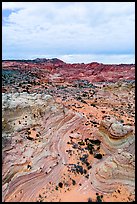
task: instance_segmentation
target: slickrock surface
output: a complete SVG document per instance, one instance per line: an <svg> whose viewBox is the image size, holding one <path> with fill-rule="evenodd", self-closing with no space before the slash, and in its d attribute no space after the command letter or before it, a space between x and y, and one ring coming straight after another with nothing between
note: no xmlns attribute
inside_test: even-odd
<svg viewBox="0 0 137 204"><path fill-rule="evenodd" d="M3 61L2 102L2 198L3 202L63 202L67 201L72 202L102 202L121 201L131 202L135 200L135 95L135 65L105 65L94 62L87 64L67 64L55 58L51 60L42 59L15 61Z"/></svg>

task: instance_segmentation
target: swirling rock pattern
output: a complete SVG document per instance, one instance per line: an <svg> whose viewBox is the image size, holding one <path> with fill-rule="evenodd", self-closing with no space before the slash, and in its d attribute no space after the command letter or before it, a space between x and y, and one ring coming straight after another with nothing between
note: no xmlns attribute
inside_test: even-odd
<svg viewBox="0 0 137 204"><path fill-rule="evenodd" d="M108 116L103 119L100 124L99 131L95 134L104 141L102 144L104 148L107 152L114 152L118 150L116 149L120 149L122 148L125 150L127 150L127 147L129 152L134 154L135 152L135 136L134 127L128 125L124 125L120 122L118 121L113 117Z"/></svg>
<svg viewBox="0 0 137 204"><path fill-rule="evenodd" d="M128 186L133 189L134 189L135 185L135 140L134 129L132 126L124 125L116 120L115 118L111 117L106 117L101 123L99 130L100 131L96 133L103 141L102 146L106 152L107 150L107 152L111 155L102 161L102 162L95 166L91 173L91 178L94 188L98 189L99 191L110 192L114 192L117 188L119 184L124 184Z"/></svg>
<svg viewBox="0 0 137 204"><path fill-rule="evenodd" d="M122 152L124 151L117 153L116 153L100 163L93 170L90 176L94 187L100 191L102 192L102 191L106 193L110 192L114 192L117 188L119 184L124 184L128 186L133 189L134 189L135 185L135 156L127 152Z"/></svg>
<svg viewBox="0 0 137 204"><path fill-rule="evenodd" d="M11 138L12 140L10 148L6 146L3 150L4 157L3 160L3 201L35 201L39 194L39 189L47 185L48 181L53 182L58 182L60 178L62 170L64 165L67 161L68 157L65 153L65 148L70 132L79 126L83 119L82 115L78 113L73 113L73 112L54 102L53 97L45 95L40 98L40 95L30 95L25 93L18 96L16 95L3 95L3 118L8 120L9 128L5 128L4 131L8 134L12 133ZM38 139L32 138L27 138L27 132L30 126L36 131L38 135ZM7 105L6 107L5 102L8 98ZM20 122L18 126L13 124ZM28 122L24 122L25 119Z"/></svg>

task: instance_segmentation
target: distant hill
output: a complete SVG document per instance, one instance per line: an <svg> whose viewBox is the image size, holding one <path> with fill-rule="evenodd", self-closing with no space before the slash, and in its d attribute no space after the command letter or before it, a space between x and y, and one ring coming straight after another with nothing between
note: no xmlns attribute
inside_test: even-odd
<svg viewBox="0 0 137 204"><path fill-rule="evenodd" d="M32 60L26 59L28 60L21 59L23 60L13 60L15 59L11 60L2 60L2 62L8 61L13 62L25 62L30 63L28 62L35 63L47 63L58 64L62 64L66 63L61 60L57 58L48 59L44 58L37 58Z"/></svg>

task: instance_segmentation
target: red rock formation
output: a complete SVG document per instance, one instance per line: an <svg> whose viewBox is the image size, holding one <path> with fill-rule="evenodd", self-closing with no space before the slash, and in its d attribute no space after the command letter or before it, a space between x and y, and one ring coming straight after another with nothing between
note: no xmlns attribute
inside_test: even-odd
<svg viewBox="0 0 137 204"><path fill-rule="evenodd" d="M13 61L15 62L5 61L3 63L3 69L6 69L6 67L10 67L11 71L13 69L27 70L26 71L31 69L31 71L35 73L36 72L38 76L42 79L43 77L47 78L49 72L52 76L54 74L58 74L62 77L60 77L60 81L62 80L61 79L67 82L73 81L79 79L87 79L91 82L101 82L111 81L111 82L119 80L134 80L135 78L135 66L134 64L128 65L129 64L112 65L108 65L102 64L95 62L87 64L82 63L80 64L68 64L56 59L55 62L51 60L45 60L47 61L42 60L42 64L40 59L35 61L38 62L34 64L35 60L30 62ZM39 73L38 70L42 70ZM57 81L59 80L57 77ZM54 80L55 82L55 77Z"/></svg>

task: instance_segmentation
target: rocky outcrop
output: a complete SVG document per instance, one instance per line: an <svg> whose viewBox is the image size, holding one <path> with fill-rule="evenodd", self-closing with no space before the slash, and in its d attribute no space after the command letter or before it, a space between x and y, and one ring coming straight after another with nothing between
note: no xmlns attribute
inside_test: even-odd
<svg viewBox="0 0 137 204"><path fill-rule="evenodd" d="M96 167L92 169L92 171L90 175L90 178L92 182L94 188L100 192L108 193L113 192L117 189L120 184L123 184L129 187L130 191L134 192L135 184L135 157L134 155L124 151L120 151L109 157L97 165L96 166Z"/></svg>
<svg viewBox="0 0 137 204"><path fill-rule="evenodd" d="M106 156L106 158L93 168L90 177L92 181L93 185L93 187L99 191L107 193L110 192L114 192L117 188L119 184L123 184L131 188L129 189L133 191L134 191L135 183L135 139L134 128L130 126L126 125L124 125L116 120L114 117L110 117L108 116L101 122L99 130L96 135L101 139L102 143L102 147L109 155L110 156Z"/></svg>
<svg viewBox="0 0 137 204"><path fill-rule="evenodd" d="M131 153L135 154L135 132L134 127L127 125L125 125L118 121L113 117L108 116L103 120L102 120L100 125L99 130L96 134L103 142L102 144L105 151L108 152L112 152L110 153L117 151L117 150L123 148L121 149L127 150Z"/></svg>

